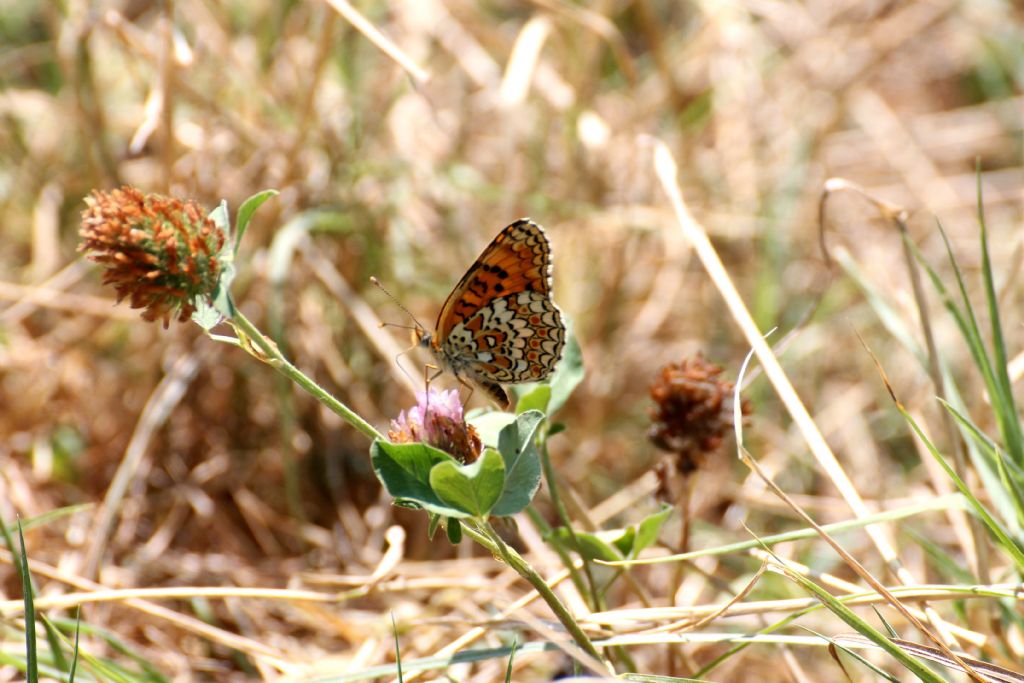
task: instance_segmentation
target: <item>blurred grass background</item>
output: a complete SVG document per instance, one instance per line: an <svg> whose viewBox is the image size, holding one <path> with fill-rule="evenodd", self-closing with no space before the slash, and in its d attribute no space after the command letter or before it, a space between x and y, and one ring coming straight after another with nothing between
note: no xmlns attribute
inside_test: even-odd
<svg viewBox="0 0 1024 683"><path fill-rule="evenodd" d="M569 429L550 443L559 473L579 507L614 526L656 509L652 468L662 455L646 441L649 386L661 365L701 352L733 376L748 349L682 237L652 168L650 137L665 141L681 165L680 183L762 328L788 332L814 310L781 357L793 382L864 497L881 504L935 494L934 484L857 335L864 336L908 408L934 420L938 413L928 376L886 329L860 287L826 266L819 249L819 204L825 179L839 175L910 211L911 236L932 262L946 268L936 220L948 231L969 283L978 279L976 174L979 169L1010 354L1022 348L1021 226L1024 195L1024 9L1000 0L666 2L659 0L488 2L408 0L354 4L417 68L407 71L352 25L346 2L1 2L0 13L0 513L7 522L83 502L95 506L27 534L29 557L111 587L183 585L277 586L370 574L383 557L385 530L397 523L409 530L395 576L448 579L444 588L388 592L338 606L184 599L167 605L272 647L279 666L116 603L87 607L85 621L109 629L169 677L304 676L384 663L394 656L389 610L399 622L405 657L429 656L524 588L464 547L426 539L423 516L392 508L369 468L366 439L245 354L207 339L193 325L149 326L99 286L99 274L76 254L78 218L88 191L122 184L233 207L265 187L282 191L258 213L243 246L235 299L309 373L380 428L412 402L411 385L392 358L407 342L374 324L409 321L368 279L373 274L428 325L453 284L496 231L522 215L543 223L553 243L556 301L574 321L589 375L559 417ZM695 548L792 527L792 517L725 451L691 482ZM825 237L913 330L916 321L898 237L865 199L846 193L828 200ZM848 516L765 383L753 383L747 439L763 466L825 523ZM730 595L706 576L731 581L751 568L731 561L705 564L677 587L671 570L637 569L638 578L659 601L714 602ZM717 673L717 680L782 680L774 650L750 648ZM942 351L971 407L984 404L950 320L935 319ZM125 458L137 461L104 534L100 506ZM549 680L562 661L553 655L524 655L515 680ZM951 521L938 515L919 522L917 530L956 553ZM838 569L832 554L807 544L793 554L823 570ZM505 664L492 662L452 674L464 680L498 680ZM643 671L667 673L665 649L636 649ZM824 650L801 662L819 680L839 675ZM880 564L861 534L844 540L874 568ZM906 562L930 576L921 548L909 543ZM4 564L3 597L19 597L14 571ZM696 645L685 657L702 660L721 650ZM41 584L44 597L68 590L52 579ZM416 379L421 363L412 355L401 362ZM0 678L18 678L13 667L0 665Z"/></svg>

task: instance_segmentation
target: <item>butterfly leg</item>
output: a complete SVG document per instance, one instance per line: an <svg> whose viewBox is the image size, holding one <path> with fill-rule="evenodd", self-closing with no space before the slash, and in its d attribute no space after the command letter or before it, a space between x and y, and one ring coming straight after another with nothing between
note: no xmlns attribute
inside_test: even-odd
<svg viewBox="0 0 1024 683"><path fill-rule="evenodd" d="M424 413L426 416L429 412L430 383L442 374L444 370L430 364L426 364L424 367L424 380L426 396L425 400ZM437 370L433 374L429 374L429 370Z"/></svg>
<svg viewBox="0 0 1024 683"><path fill-rule="evenodd" d="M457 376L461 384L471 390L463 403L465 407L477 388L481 388L491 401L503 410L509 409L510 402L507 394L499 384L486 381L480 378L476 378L473 382L468 382L461 377Z"/></svg>
<svg viewBox="0 0 1024 683"><path fill-rule="evenodd" d="M462 386L469 389L469 393L464 400L461 401L464 408L468 403L472 396L475 390L475 386L471 383L466 381L460 376L456 375L457 379Z"/></svg>

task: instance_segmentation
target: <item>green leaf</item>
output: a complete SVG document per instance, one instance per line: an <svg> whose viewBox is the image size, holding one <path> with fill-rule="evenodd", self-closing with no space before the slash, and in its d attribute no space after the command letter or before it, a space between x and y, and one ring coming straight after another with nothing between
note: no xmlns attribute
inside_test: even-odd
<svg viewBox="0 0 1024 683"><path fill-rule="evenodd" d="M651 514L646 517L637 525L636 532L636 536L629 554L635 557L644 549L654 543L663 525L671 514L673 507L667 504L663 504L658 512Z"/></svg>
<svg viewBox="0 0 1024 683"><path fill-rule="evenodd" d="M458 519L452 518L448 518L446 525L446 531L448 539L452 545L458 545L461 541L463 536L461 524Z"/></svg>
<svg viewBox="0 0 1024 683"><path fill-rule="evenodd" d="M575 535L581 546L581 550L587 559L614 562L628 558L634 558L645 548L654 543L661 528L670 515L673 509L671 505L663 505L659 511L647 516L638 524L623 528L590 533L577 531ZM555 532L555 537L572 548L572 540L566 528L560 527Z"/></svg>
<svg viewBox="0 0 1024 683"><path fill-rule="evenodd" d="M222 199L220 203L208 216L215 225L224 235L224 245L217 257L221 259L226 258L230 260L233 259L233 251L231 248L231 233L230 218L226 201Z"/></svg>
<svg viewBox="0 0 1024 683"><path fill-rule="evenodd" d="M371 445L371 462L375 472L389 494L393 496L397 505L418 507L439 515L451 517L468 516L461 510L449 506L435 493L430 484L430 470L436 465L443 462L455 463L454 459L447 453L420 443L395 444L379 439Z"/></svg>
<svg viewBox="0 0 1024 683"><path fill-rule="evenodd" d="M234 262L234 252L230 236L230 219L226 201L222 200L218 207L209 213L209 217L224 235L224 245L217 256L221 269L220 277L212 299L200 298L193 302L197 309L191 316L193 321L208 332L225 318L234 318L235 309L230 296L230 286L237 274Z"/></svg>
<svg viewBox="0 0 1024 683"><path fill-rule="evenodd" d="M430 470L429 482L434 492L447 505L461 512L463 516L484 517L488 515L501 495L505 478L505 466L501 454L491 449L485 449L479 460L467 465L461 465L451 459L438 463Z"/></svg>
<svg viewBox="0 0 1024 683"><path fill-rule="evenodd" d="M204 298L200 298L195 303L196 310L192 313L191 317L192 321L201 327L204 331L209 331L218 325L225 317L213 304Z"/></svg>
<svg viewBox="0 0 1024 683"><path fill-rule="evenodd" d="M230 285L236 275L236 270L234 264L226 261L223 265L223 271L215 293L212 302L213 307L223 316L229 319L234 318L236 311L230 293Z"/></svg>
<svg viewBox="0 0 1024 683"><path fill-rule="evenodd" d="M432 513L428 513L429 517L428 530L428 539L432 540L436 532L444 518L439 515Z"/></svg>
<svg viewBox="0 0 1024 683"><path fill-rule="evenodd" d="M253 195L243 201L238 210L236 216L236 234L233 247L234 254L237 254L240 243L251 219L257 209L270 198L279 194L278 190L268 189Z"/></svg>
<svg viewBox="0 0 1024 683"><path fill-rule="evenodd" d="M630 526L625 528L620 536L612 541L613 544L623 557L630 554L635 546L636 534L636 526Z"/></svg>
<svg viewBox="0 0 1024 683"><path fill-rule="evenodd" d="M528 505L539 488L541 479L541 465L535 442L535 436L538 428L545 418L544 413L533 410L521 414L510 424L501 430L498 439L498 449L504 461L505 476L504 487L501 497L493 509L494 516L506 516L518 513Z"/></svg>
<svg viewBox="0 0 1024 683"><path fill-rule="evenodd" d="M976 447L975 451L984 466L978 468L995 507L1006 520L1017 519L1017 529L1024 528L1024 519L1021 515L1024 510L1024 471L1004 454L1002 450L970 420L968 416L940 398L941 402L960 425L962 433L969 435ZM999 485L985 481L985 475L993 472L998 475Z"/></svg>
<svg viewBox="0 0 1024 683"><path fill-rule="evenodd" d="M602 532L594 533L575 531L575 539L579 544L581 553L585 559L613 562L625 559L625 553L620 551L619 544L628 536L626 543L627 549L632 543L633 531L631 528L626 530L617 530L613 532ZM565 547L574 548L573 539L566 527L559 527L553 531L554 537Z"/></svg>
<svg viewBox="0 0 1024 683"><path fill-rule="evenodd" d="M499 437L501 431L516 420L516 416L511 413L499 411L491 411L467 417L467 422L477 430L483 444L488 447L498 449Z"/></svg>
<svg viewBox="0 0 1024 683"><path fill-rule="evenodd" d="M566 343L563 351L562 358L548 382L551 387L551 397L547 410L547 415L552 415L562 407L585 376L585 371L581 349L574 333L574 326L571 319L563 314L566 324Z"/></svg>
<svg viewBox="0 0 1024 683"><path fill-rule="evenodd" d="M546 384L538 384L533 386L530 391L520 396L517 400L515 408L517 415L531 410L546 411L551 395L551 387Z"/></svg>

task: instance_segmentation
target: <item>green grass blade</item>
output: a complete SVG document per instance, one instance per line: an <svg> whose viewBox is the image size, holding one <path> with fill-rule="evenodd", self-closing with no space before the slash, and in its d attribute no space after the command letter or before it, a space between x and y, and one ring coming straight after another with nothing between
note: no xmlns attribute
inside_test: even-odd
<svg viewBox="0 0 1024 683"><path fill-rule="evenodd" d="M973 358L981 373L992 404L999 429L1005 445L1009 448L1017 448L1018 452L1010 451L1012 457L1019 464L1022 460L1019 450L1021 446L1020 426L1006 373L1005 349L1001 362L997 357L994 362L988 354L976 315L970 301L962 274L947 235L939 224L939 230L947 250L948 257L952 266L961 298L964 324L960 326ZM994 324L998 325L998 311L993 309L992 315L996 318ZM990 281L990 273L985 279Z"/></svg>
<svg viewBox="0 0 1024 683"><path fill-rule="evenodd" d="M27 668L24 658L0 650L0 665L5 665L13 668L25 674L26 676L25 680L29 680L27 676ZM43 676L44 680L54 680L59 681L64 679L64 673L43 663L38 665L39 673Z"/></svg>
<svg viewBox="0 0 1024 683"><path fill-rule="evenodd" d="M137 664L142 671L134 672L123 666L108 659L101 660L90 656L85 652L81 653L81 657L91 666L97 669L99 673L112 679L117 678L134 681L136 683L141 680L150 681L154 683L171 683L169 679L162 674L148 661L141 655L133 650L109 630L92 625L87 622L73 621L66 618L58 618L53 620L56 625L65 632L70 632L72 628L80 628L87 636L102 640L111 651L123 656Z"/></svg>
<svg viewBox="0 0 1024 683"><path fill-rule="evenodd" d="M832 612L852 628L884 650L921 680L930 683L944 683L943 679L929 669L921 662L890 641L890 639L862 619L842 602L812 581L797 573L786 570L783 565L783 570L790 578L813 594Z"/></svg>
<svg viewBox="0 0 1024 683"><path fill-rule="evenodd" d="M45 615L40 614L39 617L42 622L53 659L54 666L63 671L69 671L70 666L61 646L61 636L53 624Z"/></svg>
<svg viewBox="0 0 1024 683"><path fill-rule="evenodd" d="M737 644L702 666L694 675L700 677L705 676L743 650L751 646L753 642L745 642ZM755 635L769 635L793 623L806 614L821 609L821 605L813 607L802 609L787 615L778 621L757 631Z"/></svg>
<svg viewBox="0 0 1024 683"><path fill-rule="evenodd" d="M993 279L990 265L985 274L986 291L992 294L988 297L992 319L996 360L989 358L977 319L971 306L963 276L947 235L939 223L939 232L943 240L956 281L962 306L958 306L942 280L911 241L906 241L915 258L925 271L963 335L976 366L980 372L991 400L1002 441L1011 455L1001 463L995 449L989 449L992 455L986 463L977 457L978 453L968 439L972 459L981 474L987 490L1005 519L1024 518L1024 513L1014 491L1009 489L1005 474L1007 464L1016 465L1023 463L1012 449L1021 449L1020 425L1010 385L1005 357L1005 346L999 325ZM987 235L982 224L983 259L988 259ZM973 427L968 431L976 443L981 432ZM961 427L968 425L969 421L960 419Z"/></svg>
<svg viewBox="0 0 1024 683"><path fill-rule="evenodd" d="M1018 529L1024 529L1024 477L1024 472L1011 460L1005 457L1000 449L964 415L944 401L940 401L955 419L963 432L969 435L980 448L982 455L988 459L992 468L998 476L1002 486L997 488L999 496L993 495L993 502L1005 520L1016 520Z"/></svg>
<svg viewBox="0 0 1024 683"><path fill-rule="evenodd" d="M876 285L855 260L844 251L835 255L835 261L858 288L887 332L915 357L923 369L927 369L928 363L924 350L907 324L905 314L892 305L890 299L882 289Z"/></svg>
<svg viewBox="0 0 1024 683"><path fill-rule="evenodd" d="M997 462L1000 479L1008 492L1015 505L1016 517L1017 525L1019 529L1024 528L1024 493L1015 478L1011 475L1009 467L1011 462L1002 456L1002 452L998 451L999 456Z"/></svg>
<svg viewBox="0 0 1024 683"><path fill-rule="evenodd" d="M399 683L404 683L401 658L401 653L396 624L393 613L389 616L391 616L395 646L397 677Z"/></svg>
<svg viewBox="0 0 1024 683"><path fill-rule="evenodd" d="M90 503L86 503L58 508L21 521L23 530L30 530L40 526L44 526L49 523L82 511L96 507ZM7 527L9 533L14 533L17 528L17 524Z"/></svg>
<svg viewBox="0 0 1024 683"><path fill-rule="evenodd" d="M889 333L917 358L922 367L927 370L927 360L921 347L906 325L902 316L890 303L887 297L859 268L855 260L842 253L836 255L836 262L861 290L865 298ZM970 425L969 436L965 433L964 440L968 455L981 477L990 498L1006 520L1016 516L1016 502L1012 501L1005 482L1001 480L999 458L996 454L997 450L990 440L967 420L961 419L961 434L964 426ZM981 338L972 332L971 320L962 313L937 273L927 262L914 243L904 236L905 243L915 259L925 271L968 344L972 356L983 375L988 367L983 345L971 342ZM960 396L955 378L951 375L940 357L939 362L947 401L963 415L967 409ZM1012 460L1003 460L1010 467L1016 467Z"/></svg>
<svg viewBox="0 0 1024 683"><path fill-rule="evenodd" d="M899 633L893 628L879 611L877 607L873 606L872 605L872 609L876 616L885 628L889 638L897 638Z"/></svg>
<svg viewBox="0 0 1024 683"><path fill-rule="evenodd" d="M610 566L624 566L678 562L692 560L702 557L735 554L766 545L773 546L777 544L821 537L817 529L803 528L762 537L758 540L742 541L684 553L653 558L631 559L615 561L596 560L598 564ZM947 494L902 507L853 519L823 525L820 527L830 534L860 528L880 522L890 522L912 517L928 512L959 508L966 509L964 499L958 494Z"/></svg>
<svg viewBox="0 0 1024 683"><path fill-rule="evenodd" d="M38 677L37 647L35 629L35 617L33 592L24 539L23 532L19 523L18 528L21 552L19 556L23 595L25 606L24 618L25 622L26 648L26 675L29 683L37 683Z"/></svg>
<svg viewBox="0 0 1024 683"><path fill-rule="evenodd" d="M903 526L900 531L909 537L923 549L931 564L938 569L940 575L950 576L955 581L970 586L976 579L964 565L962 558L952 556L939 544L935 542L925 534L909 526ZM1002 620L1007 623L1014 623L1018 629L1024 629L1024 613L1015 608L1015 603L997 599L991 603L999 613Z"/></svg>
<svg viewBox="0 0 1024 683"><path fill-rule="evenodd" d="M938 451L904 407L897 402L897 408L936 461L944 470L963 495L975 513L996 539L998 544L1007 552L1017 565L1019 571L1024 571L1024 550L1003 528L973 494L967 485L957 474L942 455Z"/></svg>
<svg viewBox="0 0 1024 683"><path fill-rule="evenodd" d="M835 648L842 651L881 678L892 683L899 683L899 680L893 675L885 671L855 650L849 648L838 643L832 638L826 635L810 629L805 629L830 643ZM875 611L876 616L880 616L876 609ZM896 637L893 633L889 637ZM842 666L841 661L837 665Z"/></svg>
<svg viewBox="0 0 1024 683"><path fill-rule="evenodd" d="M1005 423L1007 417L997 404L1005 404L997 398L1003 396L1002 384L997 378L997 373L988 355L977 318L971 305L963 275L948 236L941 224L937 223L938 230L946 249L948 259L952 268L962 307L955 300L952 294L946 287L939 275L931 266L912 242L908 240L906 242L918 262L926 272L933 286L939 294L946 309L952 316L965 340L971 355L996 408L996 416L1001 434L1006 441L1008 427ZM1015 415L1012 420L1016 422Z"/></svg>
<svg viewBox="0 0 1024 683"><path fill-rule="evenodd" d="M950 242L940 223L937 226L944 243L960 293L961 301L966 304L964 311L959 307L953 295L946 286L939 275L912 241L907 239L906 243L919 264L923 268L934 288L939 295L943 305L951 315L965 340L976 364L984 376L989 371L985 379L986 386L990 383L991 375L977 323L973 318L973 312L969 305L969 301L961 272Z"/></svg>
<svg viewBox="0 0 1024 683"><path fill-rule="evenodd" d="M988 236L982 197L980 168L977 175L978 215L981 249L983 282L988 306L991 330L994 377L999 391L992 395L992 404L1001 418L1000 423L1005 429L1003 436L1006 448L1014 462L1024 465L1024 441L1012 391L1012 383L1008 374L1008 361L1004 336L1002 329L988 242Z"/></svg>
<svg viewBox="0 0 1024 683"><path fill-rule="evenodd" d="M73 650L73 656L68 679L69 683L74 683L79 657L79 646L80 642L79 638L80 634L81 614L81 608L79 607L77 611L76 621L75 636Z"/></svg>
<svg viewBox="0 0 1024 683"><path fill-rule="evenodd" d="M518 640L513 640L506 670L505 683L511 683L511 679L513 668L514 659L518 645Z"/></svg>

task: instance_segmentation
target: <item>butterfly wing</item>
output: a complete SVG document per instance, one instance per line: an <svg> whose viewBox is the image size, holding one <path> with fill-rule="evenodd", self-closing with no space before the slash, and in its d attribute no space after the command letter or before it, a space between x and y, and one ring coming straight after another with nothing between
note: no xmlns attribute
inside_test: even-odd
<svg viewBox="0 0 1024 683"><path fill-rule="evenodd" d="M482 385L492 396L496 393L489 385L543 380L550 374L559 358L564 344L565 330L560 311L551 299L550 245L542 228L528 219L520 219L502 230L469 269L448 297L437 320L435 342L447 363L456 375L465 376Z"/></svg>
<svg viewBox="0 0 1024 683"><path fill-rule="evenodd" d="M525 217L513 223L501 231L484 250L450 293L439 314L435 327L437 336L444 340L459 321L469 319L492 299L528 290L549 293L551 288L550 275L550 246L542 227Z"/></svg>

